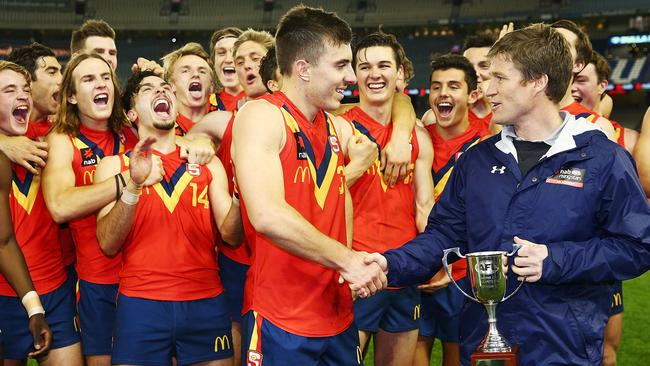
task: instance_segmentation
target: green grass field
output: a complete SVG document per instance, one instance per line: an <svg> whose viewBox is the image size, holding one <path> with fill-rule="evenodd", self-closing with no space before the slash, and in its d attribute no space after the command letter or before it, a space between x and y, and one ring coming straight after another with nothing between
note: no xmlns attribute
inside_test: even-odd
<svg viewBox="0 0 650 366"><path fill-rule="evenodd" d="M650 336L648 336L650 327L650 272L636 279L624 282L624 325L623 336L618 355L618 364L626 366L641 366L650 364L650 348L647 344ZM433 353L431 365L441 365L440 343L436 342ZM365 360L365 365L373 365L373 350L371 345ZM29 366L37 366L36 361L30 360Z"/></svg>
<svg viewBox="0 0 650 366"><path fill-rule="evenodd" d="M644 275L636 279L624 282L624 322L622 339L618 354L618 365L629 366L644 366L650 364L650 347L648 347L650 323L650 271ZM441 360L440 343L436 341L432 357L431 365L441 365ZM372 356L372 344L365 359L365 366L373 365Z"/></svg>

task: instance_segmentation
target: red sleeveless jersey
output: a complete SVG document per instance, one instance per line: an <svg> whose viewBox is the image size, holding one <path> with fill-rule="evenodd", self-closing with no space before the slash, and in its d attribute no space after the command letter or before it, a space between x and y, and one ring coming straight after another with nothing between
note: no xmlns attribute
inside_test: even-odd
<svg viewBox="0 0 650 366"><path fill-rule="evenodd" d="M105 156L117 155L131 149L137 142L137 138L130 128L125 128L118 134L111 131L101 131L93 130L81 125L79 133L75 136L70 136L74 150L72 165L75 176L75 186L82 186L92 185L97 164ZM108 257L102 252L96 237L96 213L70 221L70 227L76 247L76 255L77 259L76 268L79 279L98 284L112 284L118 282L118 274L121 264L121 256Z"/></svg>
<svg viewBox="0 0 650 366"><path fill-rule="evenodd" d="M218 110L224 111L228 111L232 112L238 109L238 101L246 97L244 90L236 95L233 95L229 93L224 89L218 93L212 93L209 98L206 108L207 112L210 112Z"/></svg>
<svg viewBox="0 0 650 366"><path fill-rule="evenodd" d="M181 136L183 136L188 133L188 132L196 123L185 116L179 113L178 114L176 120L175 129L176 135Z"/></svg>
<svg viewBox="0 0 650 366"><path fill-rule="evenodd" d="M41 176L32 174L21 166L12 163L12 188L9 199L16 240L24 255L34 286L39 294L46 294L60 287L66 280L63 258L59 237L58 228L45 204L40 184ZM34 140L40 140L49 130L50 124L46 121L37 121L29 124L26 136ZM16 294L2 275L0 275L0 296L16 296Z"/></svg>
<svg viewBox="0 0 650 366"><path fill-rule="evenodd" d="M413 182L413 172L420 148L414 131L411 137L411 160L407 177L393 187L388 187L384 180L381 172L379 159L358 179L350 189L354 210L353 249L360 251L375 252L383 253L387 250L397 248L415 237L418 233L415 220L415 202ZM388 143L392 132L392 123L382 125L367 114L359 107L355 107L341 116L352 123L355 135L363 134L376 144L379 150Z"/></svg>
<svg viewBox="0 0 650 366"><path fill-rule="evenodd" d="M228 181L228 186L230 194L233 194L235 189L234 178L234 172L231 152L232 140L232 131L236 110L235 110L226 128L220 145L217 150L216 155L221 161L224 167ZM221 242L218 247L220 252L228 258L241 264L250 265L250 247L245 239L244 239L238 247L234 248Z"/></svg>
<svg viewBox="0 0 650 366"><path fill-rule="evenodd" d="M491 121L493 115L492 112L488 113L486 116L482 117L477 116L470 107L469 109L468 107L468 120L473 124L479 124L486 129L490 129L489 128Z"/></svg>
<svg viewBox="0 0 650 366"><path fill-rule="evenodd" d="M593 111L576 101L567 106L560 109L575 116L575 118L584 118L589 121L593 123L601 116L597 113ZM624 129L619 123L611 120L609 120L614 128L615 132L616 143L625 148Z"/></svg>
<svg viewBox="0 0 650 366"><path fill-rule="evenodd" d="M434 197L436 201L439 199L450 176L456 162L462 153L478 143L484 138L491 135L486 125L476 121L470 122L469 127L459 136L446 140L439 135L435 124L425 126L432 140L434 152L434 160L432 170L434 186ZM452 277L457 280L466 276L466 262L461 260L454 263L452 267Z"/></svg>
<svg viewBox="0 0 650 366"><path fill-rule="evenodd" d="M134 222L122 248L122 268L119 275L120 279L119 291L127 296L164 301L188 301L212 297L220 294L223 290L219 277L215 249L216 229L208 197L208 191L212 176L208 168L197 164L190 164L180 157L180 147L168 154L153 153L160 157L163 163L164 177L162 181L152 186L144 188L137 204ZM128 157L121 155L123 166L128 166Z"/></svg>
<svg viewBox="0 0 650 366"><path fill-rule="evenodd" d="M338 284L339 272L311 261L296 256L284 250L264 236L255 231L246 214L246 196L241 196L242 212L246 237L252 249L252 263L247 275L244 310L254 310L283 330L305 337L324 337L339 334L349 327L353 320L351 293L347 284ZM327 114L321 109L313 122L309 122L297 108L284 94L278 92L261 98L278 107L284 117L286 142L279 155L282 166L286 202L321 232L343 245L346 241L344 160L334 126Z"/></svg>

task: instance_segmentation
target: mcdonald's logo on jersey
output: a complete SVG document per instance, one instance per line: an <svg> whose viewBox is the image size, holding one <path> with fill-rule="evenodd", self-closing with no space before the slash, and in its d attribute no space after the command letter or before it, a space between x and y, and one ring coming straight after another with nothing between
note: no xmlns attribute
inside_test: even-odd
<svg viewBox="0 0 650 366"><path fill-rule="evenodd" d="M298 177L300 174L300 182L304 184L306 179L309 184L311 178L309 170L309 167L304 166L306 167L297 167L294 177L293 183L296 184L298 181Z"/></svg>
<svg viewBox="0 0 650 366"><path fill-rule="evenodd" d="M88 170L83 172L83 185L88 185L93 184L94 180L94 176L95 170Z"/></svg>
<svg viewBox="0 0 650 366"><path fill-rule="evenodd" d="M214 345L214 352L217 353L222 350L229 350L231 349L231 345L230 340L228 335L224 334L223 336L216 337Z"/></svg>

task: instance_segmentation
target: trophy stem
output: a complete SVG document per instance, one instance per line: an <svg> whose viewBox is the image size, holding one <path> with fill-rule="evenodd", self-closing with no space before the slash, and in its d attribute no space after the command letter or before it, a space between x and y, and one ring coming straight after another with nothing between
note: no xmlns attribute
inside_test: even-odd
<svg viewBox="0 0 650 366"><path fill-rule="evenodd" d="M484 304L486 308L488 316L488 332L487 334L479 346L479 351L489 353L506 352L510 352L511 348L505 338L500 334L496 325L496 307L499 302L493 301L489 301Z"/></svg>

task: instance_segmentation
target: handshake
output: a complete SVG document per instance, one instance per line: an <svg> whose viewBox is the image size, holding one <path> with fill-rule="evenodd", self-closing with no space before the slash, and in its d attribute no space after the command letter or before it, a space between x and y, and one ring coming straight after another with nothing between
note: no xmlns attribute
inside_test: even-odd
<svg viewBox="0 0 650 366"><path fill-rule="evenodd" d="M351 251L351 255L347 259L347 261L340 271L341 275L339 279L339 283L347 282L351 290L361 298L366 298L387 287L387 279L388 263L384 256L378 253L372 253Z"/></svg>

